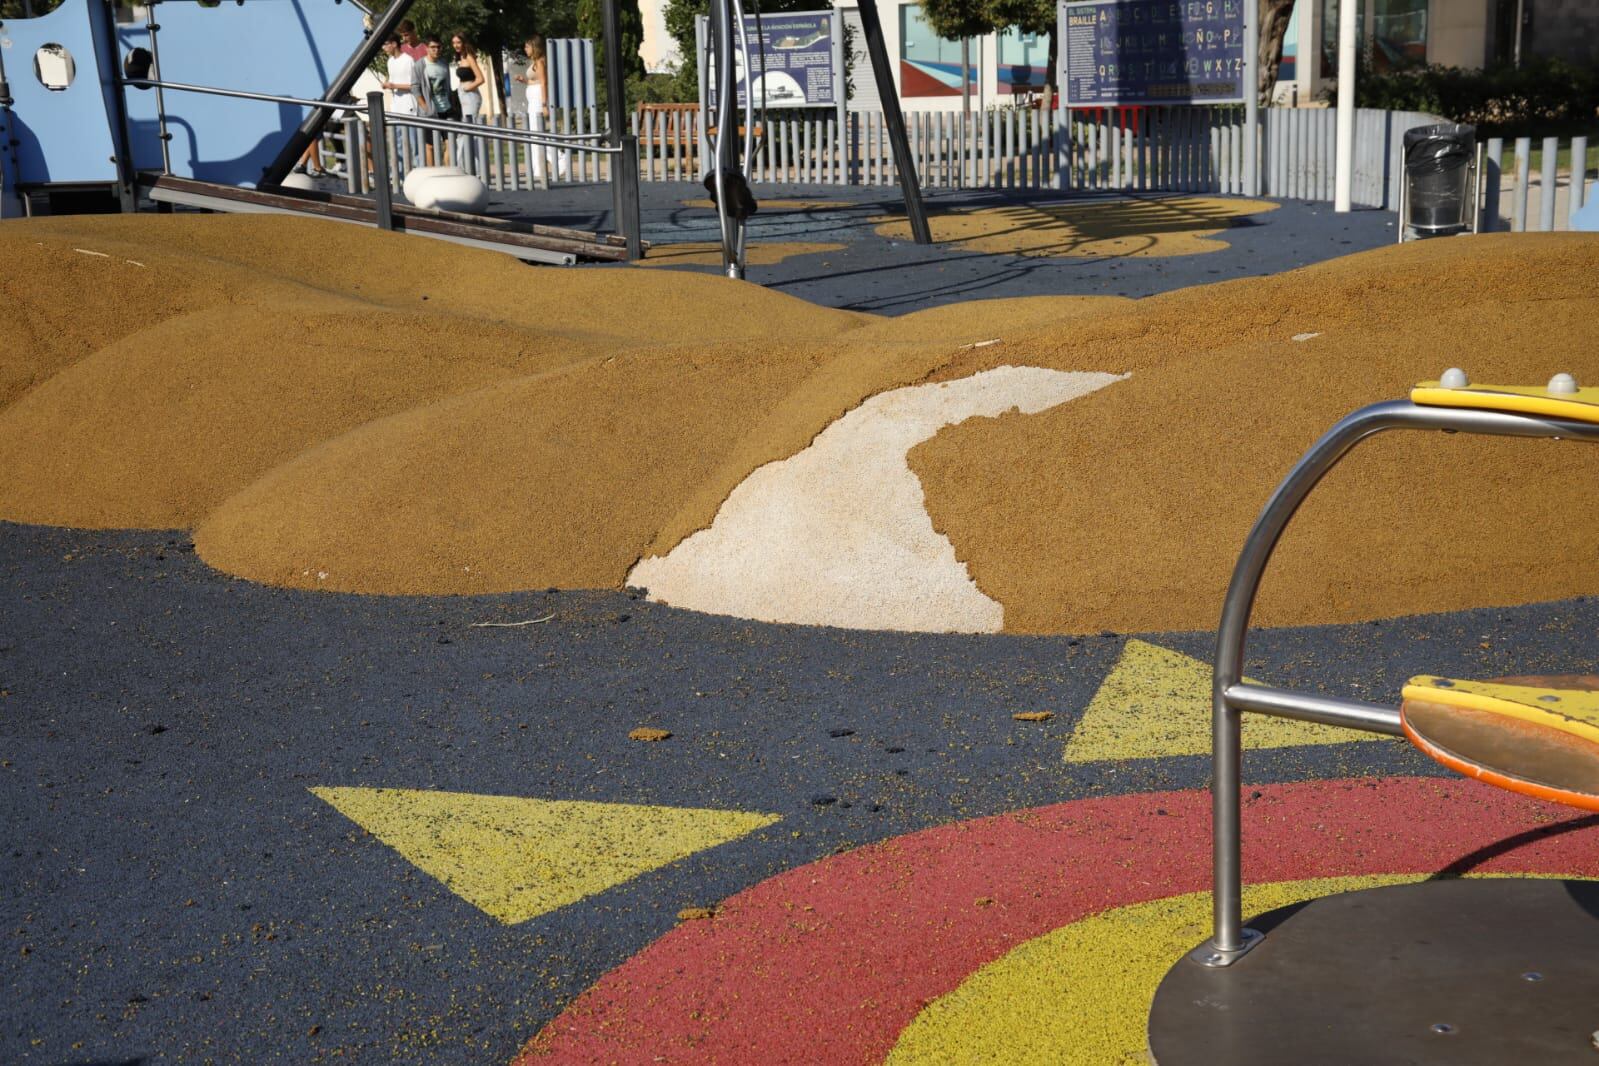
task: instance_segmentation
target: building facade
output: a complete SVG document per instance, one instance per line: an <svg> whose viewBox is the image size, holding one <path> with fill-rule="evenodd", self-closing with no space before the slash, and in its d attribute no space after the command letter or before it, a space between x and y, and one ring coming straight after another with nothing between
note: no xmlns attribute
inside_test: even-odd
<svg viewBox="0 0 1599 1066"><path fill-rule="evenodd" d="M1392 71L1432 64L1473 68L1531 58L1557 58L1576 63L1599 64L1599 0L1356 0L1364 47L1374 70ZM975 107L1017 102L1041 91L1047 76L1049 35L1009 31L972 38L966 43L941 39L929 29L916 0L879 0L878 8L896 85L906 110L961 110L964 80ZM1276 95L1279 103L1308 105L1320 102L1336 77L1338 0L1297 0L1287 33ZM877 110L880 104L867 57L856 0L834 0L851 32L852 109ZM661 14L665 0L642 0L646 26L645 56L652 69L664 69L674 61Z"/></svg>

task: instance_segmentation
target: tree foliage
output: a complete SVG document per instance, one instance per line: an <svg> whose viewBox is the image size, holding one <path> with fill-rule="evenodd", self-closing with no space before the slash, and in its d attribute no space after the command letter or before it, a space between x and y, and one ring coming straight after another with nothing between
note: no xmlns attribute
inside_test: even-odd
<svg viewBox="0 0 1599 1066"><path fill-rule="evenodd" d="M621 52L623 64L623 81L641 80L645 73L641 52L643 41L643 19L638 0L615 0L621 39ZM577 0L576 8L579 36L595 40L595 60L597 88L601 99L605 97L607 80L601 0Z"/></svg>
<svg viewBox="0 0 1599 1066"><path fill-rule="evenodd" d="M438 35L447 42L452 33L466 32L484 53L494 57L503 51L519 52L523 41L534 34L546 37L579 37L578 0L517 0L509 4L497 0L416 0L407 14L423 36ZM390 0L374 0L371 6L377 14L388 8Z"/></svg>

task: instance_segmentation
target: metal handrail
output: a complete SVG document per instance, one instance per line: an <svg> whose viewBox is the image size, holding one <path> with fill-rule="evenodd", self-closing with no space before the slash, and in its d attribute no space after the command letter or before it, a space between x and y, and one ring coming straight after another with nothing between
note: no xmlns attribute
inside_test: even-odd
<svg viewBox="0 0 1599 1066"><path fill-rule="evenodd" d="M583 144L578 141L603 139L606 134L571 134L539 133L450 120L385 111L384 116L387 124L393 126L407 126L462 135L478 136L508 141L533 144L599 154L620 154L622 149L618 146Z"/></svg>
<svg viewBox="0 0 1599 1066"><path fill-rule="evenodd" d="M576 142L603 139L604 134L567 134L513 130L481 124L436 119L425 116L417 116L384 110L385 119L389 125L407 125L456 134L604 154L620 154L621 148L581 144ZM148 79L117 78L118 83L126 87L187 92L291 105L333 111L347 111L357 116L365 109L357 102L343 103Z"/></svg>
<svg viewBox="0 0 1599 1066"><path fill-rule="evenodd" d="M1241 712L1248 711L1388 734L1398 733L1399 711L1394 708L1244 683L1242 676L1249 618L1266 566L1287 524L1316 485L1356 445L1370 436L1392 429L1425 429L1499 436L1539 437L1599 442L1599 425L1555 418L1476 409L1422 406L1407 400L1378 403L1351 413L1326 432L1300 459L1274 491L1246 538L1227 590L1218 631L1213 684L1212 790L1213 874L1213 937L1191 955L1199 964L1224 967L1243 955L1261 936L1243 927L1241 896Z"/></svg>

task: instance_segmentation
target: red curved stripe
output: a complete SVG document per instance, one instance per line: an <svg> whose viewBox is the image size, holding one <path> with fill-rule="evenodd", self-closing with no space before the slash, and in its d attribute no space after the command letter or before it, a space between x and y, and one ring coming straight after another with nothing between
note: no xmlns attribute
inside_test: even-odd
<svg viewBox="0 0 1599 1066"><path fill-rule="evenodd" d="M1079 801L925 830L784 872L727 900L715 920L685 923L601 979L527 1045L515 1066L549 1062L880 1063L904 1028L926 1004L1017 944L1109 907L1209 888L1208 793L1187 791ZM1329 876L1440 870L1480 848L1528 830L1548 828L1568 812L1467 781L1405 778L1327 781L1264 787L1244 806L1245 874L1252 883ZM1538 836L1472 867L1477 870L1599 876L1599 828Z"/></svg>

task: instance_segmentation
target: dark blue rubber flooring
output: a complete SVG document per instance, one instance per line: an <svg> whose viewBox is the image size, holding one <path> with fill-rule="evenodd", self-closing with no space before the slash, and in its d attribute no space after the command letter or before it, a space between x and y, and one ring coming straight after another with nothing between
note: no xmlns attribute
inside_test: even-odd
<svg viewBox="0 0 1599 1066"><path fill-rule="evenodd" d="M1068 766L1062 746L1128 638L911 635L758 624L653 606L620 592L433 598L366 597L265 588L207 569L180 533L72 531L0 526L0 578L8 592L0 637L0 792L6 813L0 901L0 1059L8 1062L281 1061L508 1062L524 1041L588 984L674 926L678 908L712 904L775 873L848 847L944 822L1081 797L1205 785L1209 763L1200 756ZM781 815L778 824L520 925L501 926L353 826L307 790L329 784L754 810ZM1599 617L1589 601L1260 633L1254 639L1248 673L1269 683L1388 699L1413 672L1482 676L1577 669ZM1438 771L1400 742L1251 751L1245 766L1252 782ZM1147 639L1204 658L1208 634L1155 634ZM625 737L638 724L671 729L669 743L636 744ZM476 629L469 623L553 614L547 625ZM1053 709L1054 720L1019 730L1013 711Z"/></svg>

